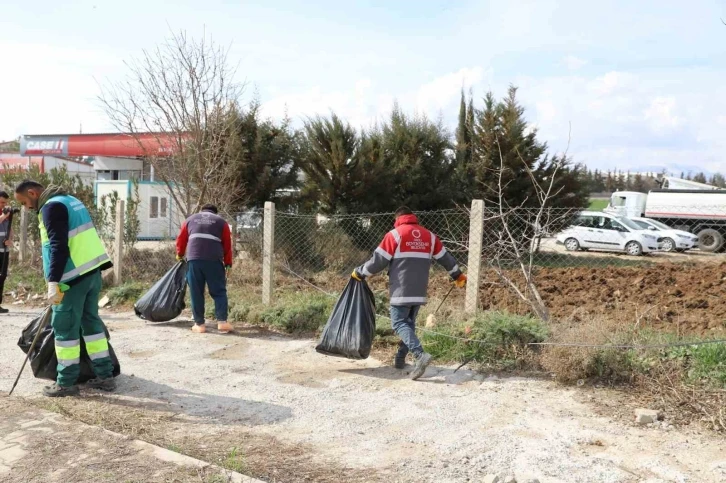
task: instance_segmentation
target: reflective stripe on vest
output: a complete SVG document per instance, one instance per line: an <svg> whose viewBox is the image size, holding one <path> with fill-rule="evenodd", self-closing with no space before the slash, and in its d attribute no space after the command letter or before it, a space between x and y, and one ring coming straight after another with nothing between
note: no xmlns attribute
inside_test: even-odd
<svg viewBox="0 0 726 483"><path fill-rule="evenodd" d="M69 195L58 195L49 199L47 203L55 202L62 203L68 211L69 224L68 241L70 256L64 268L64 272L60 281L66 283L107 263L110 259L91 219L90 214L81 201ZM44 270L47 279L49 275L50 255L50 244L41 212L38 215L42 246Z"/></svg>
<svg viewBox="0 0 726 483"><path fill-rule="evenodd" d="M222 241L220 238L210 234L198 233L194 233L189 236L189 239L199 238L208 239L220 242Z"/></svg>

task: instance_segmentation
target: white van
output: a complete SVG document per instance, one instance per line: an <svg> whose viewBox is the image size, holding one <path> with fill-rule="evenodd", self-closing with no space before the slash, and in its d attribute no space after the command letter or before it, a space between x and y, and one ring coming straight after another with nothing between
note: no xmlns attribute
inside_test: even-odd
<svg viewBox="0 0 726 483"><path fill-rule="evenodd" d="M643 229L629 219L601 212L584 211L579 214L572 226L560 233L556 238L558 244L563 244L568 251L587 250L591 249L596 250L625 252L630 255L637 256L647 253L658 251L661 247L662 237Z"/></svg>

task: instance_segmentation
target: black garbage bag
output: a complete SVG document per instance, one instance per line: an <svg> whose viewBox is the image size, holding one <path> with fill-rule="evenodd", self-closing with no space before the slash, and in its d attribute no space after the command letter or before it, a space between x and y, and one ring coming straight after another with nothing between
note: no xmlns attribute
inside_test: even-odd
<svg viewBox="0 0 726 483"><path fill-rule="evenodd" d="M35 378L45 379L53 381L57 380L57 357L55 352L54 333L50 323L50 318L52 314L52 310L49 306L41 316L33 320L23 329L18 345L23 352L27 354L34 338L45 317L49 318L29 358L30 365ZM92 362L87 352L83 338L81 340L80 374L77 383L84 383L95 377L92 367ZM109 352L113 366L113 378L121 373L120 363L109 341ZM109 340L110 335L104 324L104 331Z"/></svg>
<svg viewBox="0 0 726 483"><path fill-rule="evenodd" d="M316 347L316 351L322 354L353 359L365 359L369 356L375 332L375 304L374 295L365 281L359 281L351 279L339 298L323 331L320 342Z"/></svg>
<svg viewBox="0 0 726 483"><path fill-rule="evenodd" d="M137 316L142 319L155 322L163 322L171 320L179 316L185 307L187 264L183 259L174 265L153 287L136 302L134 309Z"/></svg>

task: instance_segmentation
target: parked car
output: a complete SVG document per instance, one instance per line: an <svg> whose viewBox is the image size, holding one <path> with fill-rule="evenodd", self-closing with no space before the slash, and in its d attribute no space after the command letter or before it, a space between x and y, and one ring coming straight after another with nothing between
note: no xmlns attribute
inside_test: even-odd
<svg viewBox="0 0 726 483"><path fill-rule="evenodd" d="M698 247L699 237L689 232L675 229L659 221L653 219L638 217L629 218L643 229L655 232L663 239L662 246L662 250L666 252L672 252L676 251L681 252Z"/></svg>
<svg viewBox="0 0 726 483"><path fill-rule="evenodd" d="M637 256L647 253L658 251L663 240L657 234L644 230L634 222L626 218L599 212L584 211L580 213L572 225L556 236L557 244L563 244L568 251L589 250L589 249L624 252L630 255Z"/></svg>

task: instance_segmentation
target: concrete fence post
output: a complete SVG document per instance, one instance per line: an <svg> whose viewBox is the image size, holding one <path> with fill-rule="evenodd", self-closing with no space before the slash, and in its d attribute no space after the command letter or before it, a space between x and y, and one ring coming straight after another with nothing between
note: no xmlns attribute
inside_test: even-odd
<svg viewBox="0 0 726 483"><path fill-rule="evenodd" d="M119 286L122 282L123 243L124 239L124 226L125 204L124 200L118 200L116 203L116 221L114 233L114 255L113 259L114 269L114 284Z"/></svg>
<svg viewBox="0 0 726 483"><path fill-rule="evenodd" d="M264 206L263 242L262 293L263 305L271 305L272 299L274 287L274 246L275 224L275 204L272 202L266 202Z"/></svg>
<svg viewBox="0 0 726 483"><path fill-rule="evenodd" d="M480 285L483 242L484 200L472 200L470 216L470 225L467 275L468 279L466 291L465 305L464 309L465 313L475 313L479 307L479 289Z"/></svg>
<svg viewBox="0 0 726 483"><path fill-rule="evenodd" d="M24 207L22 207L21 212L20 224L19 245L19 261L28 261L28 237L29 217L28 210Z"/></svg>
<svg viewBox="0 0 726 483"><path fill-rule="evenodd" d="M233 258L237 258L238 230L237 215L235 214L233 220L231 224L231 234L232 248Z"/></svg>

